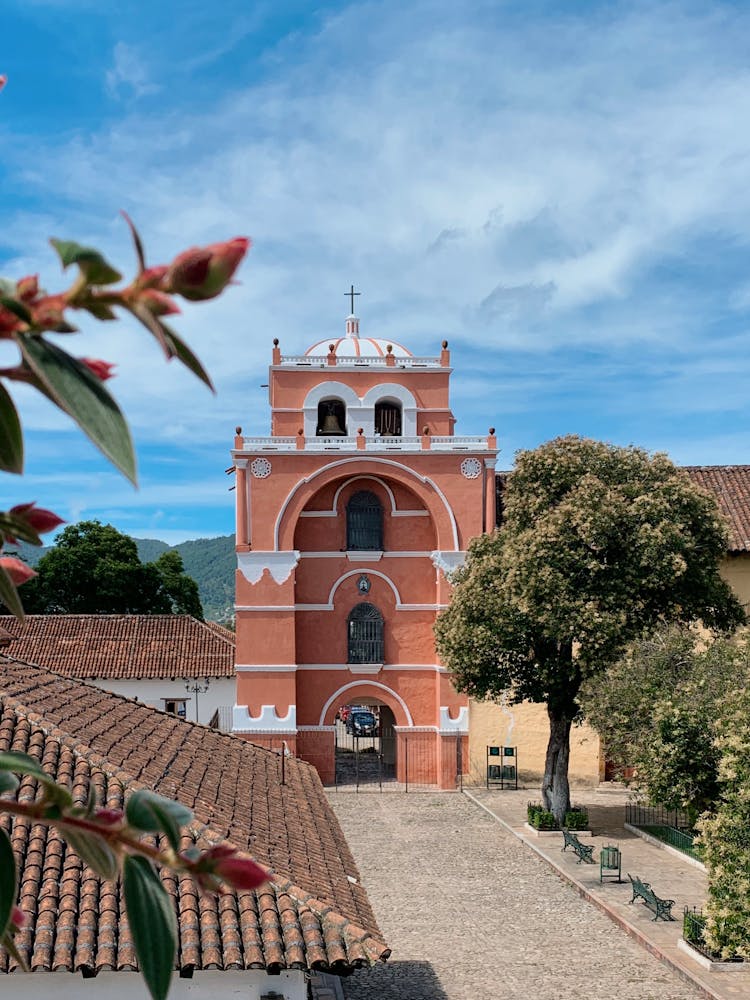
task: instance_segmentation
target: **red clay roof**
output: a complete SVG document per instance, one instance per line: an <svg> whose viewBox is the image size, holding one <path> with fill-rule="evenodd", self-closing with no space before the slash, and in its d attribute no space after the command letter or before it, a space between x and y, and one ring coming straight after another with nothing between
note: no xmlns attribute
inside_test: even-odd
<svg viewBox="0 0 750 1000"><path fill-rule="evenodd" d="M121 807L123 794L144 786L181 801L196 813L189 835L200 844L227 840L275 871L272 882L262 890L201 897L190 877L161 876L177 910L180 938L176 968L189 969L306 968L344 972L389 957L350 852L314 767L291 757L286 763L286 784L281 786L280 755L224 733L185 721L30 664L0 654L0 752L9 749L30 753L83 804L92 781L103 799L112 807ZM89 870L55 832L1 815L0 822L10 832L20 871L20 904L28 919L16 942L33 971L134 969L136 962L117 884L104 881ZM35 798L36 782L26 777L17 795ZM0 948L0 971L14 971L16 963Z"/></svg>
<svg viewBox="0 0 750 1000"><path fill-rule="evenodd" d="M729 537L728 542L728 553L750 552L750 465L721 465L719 466L692 466L682 467L695 483L714 496L727 523ZM498 526L502 521L502 495L511 471L504 471L496 473L497 519Z"/></svg>
<svg viewBox="0 0 750 1000"><path fill-rule="evenodd" d="M188 615L28 615L23 625L10 615L0 615L0 648L13 656L79 679L137 679L210 677L215 678L234 678L234 634L221 626L200 621ZM4 632L13 637L9 645L3 643Z"/></svg>
<svg viewBox="0 0 750 1000"><path fill-rule="evenodd" d="M719 506L726 519L729 530L729 551L735 553L750 551L750 465L725 465L721 466L689 466L684 468L694 482L715 496Z"/></svg>

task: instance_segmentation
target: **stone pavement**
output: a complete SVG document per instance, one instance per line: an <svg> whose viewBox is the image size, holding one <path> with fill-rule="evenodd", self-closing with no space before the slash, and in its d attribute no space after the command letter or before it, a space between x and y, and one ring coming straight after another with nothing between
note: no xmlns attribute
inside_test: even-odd
<svg viewBox="0 0 750 1000"><path fill-rule="evenodd" d="M386 794L329 791L329 798L347 838L392 955L387 964L357 973L342 983L347 1000L595 1000L690 1000L707 995L628 936L513 832L464 795L449 793ZM476 797L514 823L511 807L524 808L530 793L482 793ZM639 903L630 918L639 928L650 923L650 913ZM653 863L639 873L662 889L661 869ZM554 859L566 870L578 867L566 854ZM625 862L629 864L631 844L622 837ZM624 895L625 886L605 886L607 891Z"/></svg>

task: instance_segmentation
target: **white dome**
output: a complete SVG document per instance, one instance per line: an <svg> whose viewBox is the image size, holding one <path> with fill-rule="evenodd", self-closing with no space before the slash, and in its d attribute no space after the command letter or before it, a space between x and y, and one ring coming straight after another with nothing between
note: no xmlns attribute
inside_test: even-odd
<svg viewBox="0 0 750 1000"><path fill-rule="evenodd" d="M330 344L333 344L335 355L340 358L360 357L365 358L386 357L390 345L393 357L413 357L412 353L400 344L394 342L381 339L352 336L347 336L333 339L322 340L314 344L305 351L305 356L328 356Z"/></svg>

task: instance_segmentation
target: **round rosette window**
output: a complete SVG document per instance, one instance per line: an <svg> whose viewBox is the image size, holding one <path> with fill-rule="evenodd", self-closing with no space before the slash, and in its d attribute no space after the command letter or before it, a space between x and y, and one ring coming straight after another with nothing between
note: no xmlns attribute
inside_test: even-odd
<svg viewBox="0 0 750 1000"><path fill-rule="evenodd" d="M482 468L481 463L477 458L465 458L460 465L462 475L466 478L471 480L479 477Z"/></svg>
<svg viewBox="0 0 750 1000"><path fill-rule="evenodd" d="M253 460L250 466L252 475L256 478L262 479L266 478L270 475L272 467L270 461L266 458L259 457Z"/></svg>

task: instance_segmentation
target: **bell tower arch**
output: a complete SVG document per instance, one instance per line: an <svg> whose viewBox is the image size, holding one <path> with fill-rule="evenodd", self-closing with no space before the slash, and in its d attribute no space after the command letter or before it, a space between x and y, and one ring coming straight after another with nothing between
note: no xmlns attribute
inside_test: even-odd
<svg viewBox="0 0 750 1000"><path fill-rule="evenodd" d="M466 697L457 693L436 654L432 628L437 614L450 600L449 572L462 562L469 539L494 525L496 437L456 438L449 402L450 356L445 341L438 356L416 358L403 345L360 336L357 316L347 316L345 336L315 343L302 355L284 356L275 340L269 374L271 436L247 436L238 428L232 453L237 485L236 665L237 689L232 731L251 741L278 749L283 745L316 765L324 781L334 780L337 718L349 697L362 707L368 697L396 737L417 733L426 746L422 779L455 788L457 744L466 739Z"/></svg>

